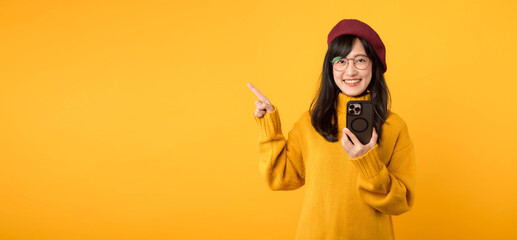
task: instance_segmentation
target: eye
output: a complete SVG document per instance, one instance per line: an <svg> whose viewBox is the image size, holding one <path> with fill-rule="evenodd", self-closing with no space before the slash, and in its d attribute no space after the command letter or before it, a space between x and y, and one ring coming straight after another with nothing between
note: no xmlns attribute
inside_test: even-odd
<svg viewBox="0 0 517 240"><path fill-rule="evenodd" d="M356 62L361 63L367 62L367 59L364 57L358 57L360 58L356 58Z"/></svg>

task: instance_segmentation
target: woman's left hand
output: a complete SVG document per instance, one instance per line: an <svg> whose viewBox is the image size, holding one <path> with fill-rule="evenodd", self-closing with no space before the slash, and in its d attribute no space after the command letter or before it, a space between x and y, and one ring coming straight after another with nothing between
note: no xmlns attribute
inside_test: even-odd
<svg viewBox="0 0 517 240"><path fill-rule="evenodd" d="M343 149L347 153L350 158L355 158L363 156L365 154L376 145L378 136L374 127L371 139L366 145L363 145L357 138L348 128L344 128L343 131L343 136L341 140ZM349 136L352 141L352 142L348 139L347 135Z"/></svg>

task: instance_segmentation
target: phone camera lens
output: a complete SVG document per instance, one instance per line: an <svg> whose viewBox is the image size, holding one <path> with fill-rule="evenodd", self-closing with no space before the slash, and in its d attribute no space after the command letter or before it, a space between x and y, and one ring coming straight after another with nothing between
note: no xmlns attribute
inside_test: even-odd
<svg viewBox="0 0 517 240"><path fill-rule="evenodd" d="M360 112L360 108L358 107L354 109L356 110L355 111L358 113Z"/></svg>
<svg viewBox="0 0 517 240"><path fill-rule="evenodd" d="M355 113L354 110L350 110L349 113L350 114L354 114Z"/></svg>
<svg viewBox="0 0 517 240"><path fill-rule="evenodd" d="M350 109L354 109L354 105L350 105L349 107Z"/></svg>

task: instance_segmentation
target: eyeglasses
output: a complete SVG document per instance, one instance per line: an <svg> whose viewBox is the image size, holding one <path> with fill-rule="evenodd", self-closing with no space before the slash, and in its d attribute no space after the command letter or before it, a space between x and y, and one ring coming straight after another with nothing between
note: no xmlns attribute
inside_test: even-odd
<svg viewBox="0 0 517 240"><path fill-rule="evenodd" d="M344 58L339 56L334 58L332 62L334 69L338 71L342 71L346 69L349 60L353 60L354 65L357 69L362 70L367 69L370 64L370 60L367 56L363 55L357 55L356 57L352 58Z"/></svg>

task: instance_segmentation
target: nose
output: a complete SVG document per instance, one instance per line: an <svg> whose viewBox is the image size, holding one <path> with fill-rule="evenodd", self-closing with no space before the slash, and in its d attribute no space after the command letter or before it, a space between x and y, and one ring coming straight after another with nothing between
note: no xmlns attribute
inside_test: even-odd
<svg viewBox="0 0 517 240"><path fill-rule="evenodd" d="M347 61L347 65L345 69L345 72L346 74L351 76L356 74L357 72L357 70L354 64L354 59L346 59Z"/></svg>

